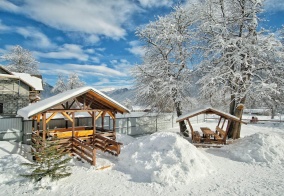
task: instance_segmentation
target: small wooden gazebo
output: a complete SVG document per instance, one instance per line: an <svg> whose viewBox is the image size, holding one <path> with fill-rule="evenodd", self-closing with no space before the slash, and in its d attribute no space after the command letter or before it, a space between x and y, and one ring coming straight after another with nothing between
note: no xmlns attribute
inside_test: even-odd
<svg viewBox="0 0 284 196"><path fill-rule="evenodd" d="M209 144L213 143L222 144L226 144L226 140L230 126L233 121L235 122L247 124L240 119L228 113L226 113L210 107L209 106L208 108L197 110L187 114L181 116L177 118L176 122L186 121L188 124L189 128L191 132L192 140L193 143L205 143ZM194 131L189 119L196 116L203 114L214 114L219 116L219 120L215 130L213 132L210 128L206 127L200 127L201 131L202 131L202 135L200 135L199 131Z"/></svg>
<svg viewBox="0 0 284 196"><path fill-rule="evenodd" d="M120 147L121 143L116 142L116 131L115 129L116 113L129 113L129 110L123 106L94 88L90 87L82 87L61 93L28 106L19 110L17 114L27 119L32 119L32 143L39 143L40 141L36 140L36 136L40 136L43 142L51 140L55 137L60 140L60 145L80 156L87 161L94 165L96 164L96 149L116 155L120 154ZM64 128L57 128L50 130L48 128L48 123L59 114L67 120L71 122L71 127L68 127L68 122ZM75 118L77 113L84 113L92 118L92 126L77 126ZM112 126L107 129L104 126L104 118L107 114L113 121ZM97 128L96 122L101 116L101 126Z"/></svg>

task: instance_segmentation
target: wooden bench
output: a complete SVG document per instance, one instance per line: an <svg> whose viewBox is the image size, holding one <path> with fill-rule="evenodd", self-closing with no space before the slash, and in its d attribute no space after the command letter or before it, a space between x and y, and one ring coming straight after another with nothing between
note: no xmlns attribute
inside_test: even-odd
<svg viewBox="0 0 284 196"><path fill-rule="evenodd" d="M193 131L191 132L192 136L192 142L195 143L200 143L201 141L201 136L199 132L197 131Z"/></svg>
<svg viewBox="0 0 284 196"><path fill-rule="evenodd" d="M226 131L225 131L219 127L217 125L216 129L216 133L214 135L215 140L219 141L217 142L221 144L226 144L226 139L227 135Z"/></svg>

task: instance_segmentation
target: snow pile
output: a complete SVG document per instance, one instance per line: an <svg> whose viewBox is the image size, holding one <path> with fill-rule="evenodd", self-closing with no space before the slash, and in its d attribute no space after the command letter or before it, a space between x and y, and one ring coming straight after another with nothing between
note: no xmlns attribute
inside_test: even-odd
<svg viewBox="0 0 284 196"><path fill-rule="evenodd" d="M280 133L257 133L250 136L246 136L245 138L241 139L236 143L227 146L223 148L230 156L233 159L237 161L245 162L249 163L258 162L270 164L273 163L279 164L284 163L284 135Z"/></svg>
<svg viewBox="0 0 284 196"><path fill-rule="evenodd" d="M123 148L116 168L122 172L130 174L134 181L143 182L155 182L166 185L178 183L187 183L196 178L206 176L209 172L213 171L210 161L194 146L177 134L168 132L159 132L136 140Z"/></svg>
<svg viewBox="0 0 284 196"><path fill-rule="evenodd" d="M116 137L117 141L123 143L123 145L127 145L135 140L136 139L132 137L125 134L123 134L117 133Z"/></svg>
<svg viewBox="0 0 284 196"><path fill-rule="evenodd" d="M20 164L24 163L29 162L29 161L20 155L16 154L12 154L10 155L5 155L0 157L0 184L3 183L14 183L18 181L23 180L23 177L20 177L20 174L24 174L26 171L26 167Z"/></svg>

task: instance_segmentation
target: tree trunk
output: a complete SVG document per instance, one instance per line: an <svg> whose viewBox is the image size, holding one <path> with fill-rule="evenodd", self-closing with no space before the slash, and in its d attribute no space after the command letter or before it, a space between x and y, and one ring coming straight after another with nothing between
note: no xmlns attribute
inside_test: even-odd
<svg viewBox="0 0 284 196"><path fill-rule="evenodd" d="M233 122L232 132L233 134L233 139L237 139L240 138L241 123L239 122ZM238 106L235 111L235 116L241 120L242 118L242 117L244 106L245 105L242 104L238 105Z"/></svg>
<svg viewBox="0 0 284 196"><path fill-rule="evenodd" d="M189 133L185 130L187 130L186 125L184 121L180 121L182 122L179 122L180 132L183 136L188 137L189 135ZM180 107L180 102L176 103L175 102L175 106L177 114L178 117L182 115L182 113Z"/></svg>
<svg viewBox="0 0 284 196"><path fill-rule="evenodd" d="M234 115L235 111L235 104L236 104L235 100L235 96L232 94L231 96L230 109L229 113L232 115ZM233 138L233 126L234 122L232 120L232 124L231 122L228 133L228 138Z"/></svg>
<svg viewBox="0 0 284 196"><path fill-rule="evenodd" d="M271 108L271 119L275 119L274 118L276 114L276 107L273 105Z"/></svg>

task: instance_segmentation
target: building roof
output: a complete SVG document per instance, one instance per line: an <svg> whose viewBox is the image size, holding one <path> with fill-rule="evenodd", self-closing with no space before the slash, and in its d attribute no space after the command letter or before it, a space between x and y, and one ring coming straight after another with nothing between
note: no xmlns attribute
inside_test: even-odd
<svg viewBox="0 0 284 196"><path fill-rule="evenodd" d="M80 103L84 103L84 99L85 100L89 101L90 106L92 109L96 109L100 110L106 109L116 111L123 114L124 113L129 113L130 111L125 107L107 96L99 91L91 87L83 87L79 88L70 90L64 92L32 104L19 110L18 109L18 114L26 119L27 119L33 116L49 110L68 101L69 100L76 98Z"/></svg>
<svg viewBox="0 0 284 196"><path fill-rule="evenodd" d="M43 90L42 79L38 77L25 73L23 73L11 72L2 66L0 66L0 68L6 72L8 74L0 74L0 78L9 78L18 79L29 86L35 89L36 90L41 91Z"/></svg>
<svg viewBox="0 0 284 196"><path fill-rule="evenodd" d="M38 77L25 73L23 73L11 72L16 76L17 76L23 81L27 84L35 89L35 90L42 91L43 89L42 79Z"/></svg>
<svg viewBox="0 0 284 196"><path fill-rule="evenodd" d="M222 111L209 107L202 109L198 109L189 113L182 115L177 118L176 122L180 122L193 117L202 114L215 114L222 117L238 122L240 122L246 124L248 124L242 121L238 118L235 116L228 113L226 113Z"/></svg>

